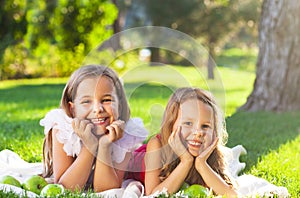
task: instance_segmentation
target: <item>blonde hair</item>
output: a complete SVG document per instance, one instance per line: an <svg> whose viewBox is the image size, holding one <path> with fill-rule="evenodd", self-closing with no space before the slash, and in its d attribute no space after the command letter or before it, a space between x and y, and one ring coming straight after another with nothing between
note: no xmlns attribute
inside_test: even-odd
<svg viewBox="0 0 300 198"><path fill-rule="evenodd" d="M181 103L191 99L196 99L201 101L205 104L209 105L213 111L214 127L216 135L219 139L219 143L207 160L212 169L224 179L226 183L232 186L230 179L225 173L225 164L224 157L221 151L221 146L224 146L226 144L228 135L226 129L225 124L225 120L222 112L216 103L211 93L204 90L197 88L193 88L188 87L177 89L171 96L166 107L163 118L161 126L160 137L162 145L164 149L162 149L162 162L163 166L160 174L161 180L164 180L175 168L179 163L180 161L179 159L168 144L168 140L172 132L174 124L177 118ZM206 185L201 176L196 170L194 166L190 170L185 182L192 184L200 184L206 187Z"/></svg>
<svg viewBox="0 0 300 198"><path fill-rule="evenodd" d="M127 122L130 116L130 111L123 86L116 72L109 68L104 66L98 65L87 65L81 67L75 71L74 71L66 85L63 91L60 106L66 113L69 117L73 117L72 113L69 107L69 102L73 102L76 96L78 85L84 80L90 78L96 78L100 76L105 76L111 79L115 87L117 96L119 100L118 108L119 112L119 119L123 120L123 121ZM43 158L44 170L43 177L50 177L53 173L52 150L52 128L46 136L44 140L43 149Z"/></svg>

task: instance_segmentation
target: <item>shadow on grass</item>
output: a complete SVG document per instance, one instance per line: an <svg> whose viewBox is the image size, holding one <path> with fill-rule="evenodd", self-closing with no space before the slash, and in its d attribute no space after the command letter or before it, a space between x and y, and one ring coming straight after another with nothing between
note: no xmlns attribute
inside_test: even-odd
<svg viewBox="0 0 300 198"><path fill-rule="evenodd" d="M66 84L44 84L40 85L22 85L11 88L4 89L0 89L0 105L18 104L17 105L20 109L24 108L28 109L41 108L45 108L48 106L59 106L59 104L62 92L65 85ZM22 105L26 105L25 107L21 106Z"/></svg>
<svg viewBox="0 0 300 198"><path fill-rule="evenodd" d="M293 140L300 135L300 112L279 113L265 112L238 112L226 119L227 125L227 129L229 136L227 147L232 147L240 144L244 146L248 152L247 155L241 157L241 161L246 162L246 167L244 171L249 170L252 166L256 165L259 160L261 156L266 155L270 151L274 150L278 150L281 145Z"/></svg>

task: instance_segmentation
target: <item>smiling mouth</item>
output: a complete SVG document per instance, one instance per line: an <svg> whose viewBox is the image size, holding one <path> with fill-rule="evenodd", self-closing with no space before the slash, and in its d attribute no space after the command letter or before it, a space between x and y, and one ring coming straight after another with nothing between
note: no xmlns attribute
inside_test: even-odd
<svg viewBox="0 0 300 198"><path fill-rule="evenodd" d="M200 141L189 140L188 143L190 145L193 147L199 147L204 143Z"/></svg>
<svg viewBox="0 0 300 198"><path fill-rule="evenodd" d="M91 119L92 122L96 125L102 125L106 123L106 121L110 118L108 117L102 117L104 118L99 118Z"/></svg>

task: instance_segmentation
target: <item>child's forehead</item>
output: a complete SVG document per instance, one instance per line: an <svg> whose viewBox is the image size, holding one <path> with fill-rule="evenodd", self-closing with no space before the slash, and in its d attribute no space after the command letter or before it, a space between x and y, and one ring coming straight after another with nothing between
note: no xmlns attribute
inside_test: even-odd
<svg viewBox="0 0 300 198"><path fill-rule="evenodd" d="M99 93L103 92L114 91L115 89L113 81L108 77L106 76L103 76L99 77L92 77L84 79L78 86L77 93L84 92L92 92Z"/></svg>
<svg viewBox="0 0 300 198"><path fill-rule="evenodd" d="M193 99L189 99L181 103L180 106L179 111L180 109L181 114L188 114L193 112L197 113L196 112L200 113L203 112L213 113L213 109L212 108L209 104L205 103L201 100L196 98L191 98Z"/></svg>
<svg viewBox="0 0 300 198"><path fill-rule="evenodd" d="M199 105L201 106L205 105L209 106L209 105L205 103L201 100L196 98L190 98L192 99L188 99L182 102L180 105L181 108L186 107L194 107Z"/></svg>
<svg viewBox="0 0 300 198"><path fill-rule="evenodd" d="M101 86L108 85L112 85L114 84L111 78L107 76L103 75L99 75L101 76L94 76L88 77L84 79L80 82L78 86L87 85L103 85Z"/></svg>

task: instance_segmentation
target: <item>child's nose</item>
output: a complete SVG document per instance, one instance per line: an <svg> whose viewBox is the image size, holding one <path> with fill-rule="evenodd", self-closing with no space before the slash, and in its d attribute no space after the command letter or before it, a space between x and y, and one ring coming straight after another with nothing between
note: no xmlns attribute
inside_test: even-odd
<svg viewBox="0 0 300 198"><path fill-rule="evenodd" d="M195 129L197 128L193 129L193 133L195 137L199 138L205 135L205 134L202 129Z"/></svg>
<svg viewBox="0 0 300 198"><path fill-rule="evenodd" d="M94 108L94 113L100 113L104 111L104 109L103 104L99 103L95 103Z"/></svg>

